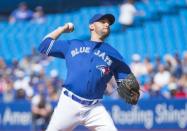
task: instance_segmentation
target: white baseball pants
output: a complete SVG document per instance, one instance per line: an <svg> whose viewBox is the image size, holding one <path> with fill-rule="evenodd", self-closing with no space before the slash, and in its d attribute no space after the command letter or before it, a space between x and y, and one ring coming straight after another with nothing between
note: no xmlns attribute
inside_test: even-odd
<svg viewBox="0 0 187 131"><path fill-rule="evenodd" d="M117 131L117 130L110 116L103 105L100 102L94 105L86 106L79 103L73 100L69 97L64 94L62 90L62 92L58 103L54 111L50 122L46 131L72 131L75 127L79 125L83 125L92 131Z"/></svg>

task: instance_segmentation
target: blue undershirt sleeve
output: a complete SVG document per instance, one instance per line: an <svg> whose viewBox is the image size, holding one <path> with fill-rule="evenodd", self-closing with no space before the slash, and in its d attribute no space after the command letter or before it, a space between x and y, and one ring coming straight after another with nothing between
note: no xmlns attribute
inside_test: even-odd
<svg viewBox="0 0 187 131"><path fill-rule="evenodd" d="M117 82L119 82L126 78L129 73L130 75L131 71L131 70L127 64L123 61L117 61L117 67L115 71L114 72L114 76Z"/></svg>

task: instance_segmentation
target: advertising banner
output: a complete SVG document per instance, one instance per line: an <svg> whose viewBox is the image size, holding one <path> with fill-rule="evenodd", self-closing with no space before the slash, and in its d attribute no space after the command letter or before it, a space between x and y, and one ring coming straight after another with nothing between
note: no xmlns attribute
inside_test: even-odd
<svg viewBox="0 0 187 131"><path fill-rule="evenodd" d="M161 99L163 100L152 100L140 101L137 106L132 106L127 104L121 100L117 100L103 101L103 103L109 112L117 127L117 128L121 130L126 129L139 129L143 130L152 129L172 129L178 130L176 129L182 129L187 130L187 100L183 99L178 100L172 99L174 100L165 100ZM30 102L26 101L15 101L17 102L7 103L0 103L0 131L32 131L32 116L31 111ZM86 128L79 127L76 129L84 129Z"/></svg>
<svg viewBox="0 0 187 131"><path fill-rule="evenodd" d="M0 131L30 131L32 126L31 124L32 122L32 118L31 111L30 102L26 101L15 101L17 102L6 103L0 102Z"/></svg>
<svg viewBox="0 0 187 131"><path fill-rule="evenodd" d="M141 101L135 106L131 106L127 104L126 104L122 101L118 100L114 101L105 101L104 104L107 109L110 113L114 121L118 128L124 128L124 129L128 128L149 129L187 129L187 100L158 100L154 99L156 100L151 100Z"/></svg>

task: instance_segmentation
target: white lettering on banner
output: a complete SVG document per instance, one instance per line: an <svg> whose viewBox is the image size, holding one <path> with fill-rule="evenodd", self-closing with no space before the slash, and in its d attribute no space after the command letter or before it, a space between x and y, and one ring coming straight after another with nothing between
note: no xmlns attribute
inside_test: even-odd
<svg viewBox="0 0 187 131"><path fill-rule="evenodd" d="M112 107L112 115L113 119L116 124L122 124L120 125L126 124L130 125L137 124L142 124L146 127L145 128L149 129L153 127L154 118L153 113L153 111L151 110L140 110L139 107L135 106L129 111L125 111L121 110L120 106L115 105L113 106Z"/></svg>
<svg viewBox="0 0 187 131"><path fill-rule="evenodd" d="M169 123L178 123L179 127L181 128L185 128L187 125L187 102L185 105L185 109L180 109L182 110L176 109L172 106L174 105L171 105L167 106L167 104L160 104L156 105L155 111L157 116L156 116L155 120L158 124Z"/></svg>
<svg viewBox="0 0 187 131"><path fill-rule="evenodd" d="M22 126L26 125L30 125L32 116L31 117L31 112L25 112L11 111L11 110L10 108L6 108L2 119L2 124L7 125L5 124L16 125L24 125Z"/></svg>

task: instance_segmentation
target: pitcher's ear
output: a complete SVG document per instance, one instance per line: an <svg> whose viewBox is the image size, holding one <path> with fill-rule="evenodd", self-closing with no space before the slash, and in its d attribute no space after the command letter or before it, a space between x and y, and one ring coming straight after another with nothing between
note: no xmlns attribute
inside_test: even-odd
<svg viewBox="0 0 187 131"><path fill-rule="evenodd" d="M91 24L89 26L90 31L93 31L94 30L94 26L95 25Z"/></svg>

